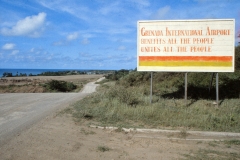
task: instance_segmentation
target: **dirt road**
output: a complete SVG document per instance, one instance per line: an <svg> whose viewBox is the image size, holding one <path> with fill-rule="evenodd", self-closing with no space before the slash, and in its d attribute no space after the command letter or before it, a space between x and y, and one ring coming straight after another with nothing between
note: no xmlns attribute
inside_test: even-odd
<svg viewBox="0 0 240 160"><path fill-rule="evenodd" d="M19 134L21 131L31 127L31 125L37 122L53 112L66 106L78 100L83 98L87 95L95 91L97 84L90 82L84 88L82 92L78 93L27 93L5 94L0 94L0 146L11 139L15 135Z"/></svg>

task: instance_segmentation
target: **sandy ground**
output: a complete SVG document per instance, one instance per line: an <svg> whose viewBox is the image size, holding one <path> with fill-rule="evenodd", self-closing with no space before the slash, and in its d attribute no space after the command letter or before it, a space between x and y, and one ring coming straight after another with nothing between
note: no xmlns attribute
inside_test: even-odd
<svg viewBox="0 0 240 160"><path fill-rule="evenodd" d="M192 155L198 155L200 150L215 151L208 154L211 157L218 157L227 159L230 154L239 154L240 149L240 145L226 145L222 140L240 139L240 137L222 136L214 135L210 136L192 135L188 133L180 132L174 133L170 132L160 133L142 133L133 131L129 132L95 128L90 127L90 121L85 121L76 123L70 115L58 111L52 113L43 119L39 121L30 127L23 130L13 137L6 143L0 146L0 159L3 160L54 160L90 160L114 160L119 159L136 160L141 159L145 160L166 159L178 159L185 158L183 154ZM65 104L64 106L60 106L60 108L69 107ZM95 84L91 83L90 86ZM223 155L218 155L220 153Z"/></svg>
<svg viewBox="0 0 240 160"><path fill-rule="evenodd" d="M40 160L75 160L79 159L84 160L106 160L121 159L136 160L141 159L145 160L166 159L179 159L184 158L183 154L187 154L191 155L201 149L213 150L222 152L233 153L238 153L240 150L240 146L233 146L229 147L219 142L220 139L230 139L230 137L208 137L192 136L190 135L185 138L179 138L178 134L162 133L138 133L132 132L128 133L96 128L90 128L87 121L83 123L75 123L70 115L63 114L59 114L52 115L46 118L36 125L13 138L7 145L1 147L0 154L0 159L5 160L29 160L33 159ZM108 151L102 152L101 148L109 149Z"/></svg>

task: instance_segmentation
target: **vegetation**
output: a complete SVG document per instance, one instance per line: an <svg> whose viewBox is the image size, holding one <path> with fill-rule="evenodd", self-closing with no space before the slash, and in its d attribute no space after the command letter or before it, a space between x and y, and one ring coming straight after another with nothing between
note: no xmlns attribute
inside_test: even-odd
<svg viewBox="0 0 240 160"><path fill-rule="evenodd" d="M81 132L86 135L88 135L97 134L93 131L87 131L83 128L81 128Z"/></svg>
<svg viewBox="0 0 240 160"><path fill-rule="evenodd" d="M221 107L217 108L210 102L206 100L197 100L199 101L189 100L187 106L183 99L167 99L154 96L154 102L151 106L149 103L149 96L143 94L141 88L132 88L120 90L124 88L115 89L114 92L112 88L103 93L97 93L84 99L84 100L77 102L74 106L74 110L73 115L76 120L80 121L83 119L90 119L99 122L99 125L110 125L130 127L162 128L166 127L177 128L186 128L186 130L194 130L217 131L240 132L240 124L238 123L240 120L240 101L236 99L229 99L222 102ZM123 93L125 90L128 94L128 96L118 97L117 92Z"/></svg>
<svg viewBox="0 0 240 160"><path fill-rule="evenodd" d="M101 152L105 152L110 150L110 148L106 146L98 146L98 149L97 150Z"/></svg>
<svg viewBox="0 0 240 160"><path fill-rule="evenodd" d="M25 77L28 75L25 73L19 73L18 75L18 73L14 76L13 74L8 72L4 72L2 76L3 77ZM35 76L33 75L32 75L30 72L29 76Z"/></svg>
<svg viewBox="0 0 240 160"><path fill-rule="evenodd" d="M210 82L212 77L212 73L188 73L188 100L184 101L184 73L153 73L153 89L152 104L150 104L150 72L141 72L120 70L106 76L107 80L102 86L101 92L96 93L76 103L73 107L73 115L76 121L80 121L83 119L89 119L99 123L102 125L110 125L130 127L163 128L180 128L186 130L222 131L229 132L240 132L240 103L239 99L240 91L240 68L236 65L236 71L233 73L219 73L220 107L216 107L213 103L215 99L215 88L216 84L214 79L211 87ZM238 64L240 60L237 62L238 57L240 58L240 49L236 54L236 64ZM240 48L237 46L236 50ZM114 83L109 82L114 81Z"/></svg>
<svg viewBox="0 0 240 160"><path fill-rule="evenodd" d="M76 85L71 82L61 81L55 80L51 80L51 81L45 84L44 83L44 87L51 91L64 92L69 92L74 90L78 87Z"/></svg>
<svg viewBox="0 0 240 160"><path fill-rule="evenodd" d="M73 75L84 74L88 74L86 72L72 71L64 71L52 72L48 71L50 72L44 72L40 74L37 75L40 76L60 76Z"/></svg>
<svg viewBox="0 0 240 160"><path fill-rule="evenodd" d="M2 76L3 77L13 77L12 73L4 72Z"/></svg>
<svg viewBox="0 0 240 160"><path fill-rule="evenodd" d="M64 71L56 71L58 72L52 71L45 72L35 75L31 73L28 75L25 73L18 73L15 75L11 74L13 73L5 72L3 73L2 77L18 77L35 76L59 76L76 75L93 74L106 74L114 72L113 70L89 70L83 71L71 70L68 70Z"/></svg>
<svg viewBox="0 0 240 160"><path fill-rule="evenodd" d="M131 71L127 70L121 69L123 70L115 71L111 74L106 75L106 78L109 79L114 80L118 80L126 75Z"/></svg>
<svg viewBox="0 0 240 160"><path fill-rule="evenodd" d="M190 151L190 153L188 154L182 154L185 158L182 159L190 160L194 159L198 160L207 159L217 160L222 159L229 159L233 160L238 159L240 158L240 155L238 151L237 153L240 144L240 140L236 139L229 139L231 140L217 141L212 141L208 142L210 148L206 149L200 149L196 151ZM234 147L234 150L228 150L228 148ZM199 148L201 148L200 146ZM224 149L225 148L227 149Z"/></svg>
<svg viewBox="0 0 240 160"><path fill-rule="evenodd" d="M224 143L228 145L239 145L240 147L240 140L236 139L231 139L233 140L225 140Z"/></svg>
<svg viewBox="0 0 240 160"><path fill-rule="evenodd" d="M240 158L240 154L238 153L233 152L231 153L224 151L219 151L208 149L199 149L196 153L186 154L182 155L187 158L183 158L186 160L204 160L202 159L211 160L209 159L214 160L220 160L218 159L225 160L236 160Z"/></svg>
<svg viewBox="0 0 240 160"><path fill-rule="evenodd" d="M69 70L67 71L50 72L44 72L40 74L37 75L40 76L61 76L72 75L76 75L91 74L104 74L112 72L113 71L107 70L91 70L83 71L71 70Z"/></svg>

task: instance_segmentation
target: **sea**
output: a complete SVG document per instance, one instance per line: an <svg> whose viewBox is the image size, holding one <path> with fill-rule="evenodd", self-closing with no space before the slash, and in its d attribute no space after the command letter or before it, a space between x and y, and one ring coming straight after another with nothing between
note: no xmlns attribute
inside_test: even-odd
<svg viewBox="0 0 240 160"><path fill-rule="evenodd" d="M20 73L29 75L31 73L32 75L36 75L46 72L52 72L67 71L80 71L84 72L82 71L87 72L92 70L76 69L0 69L0 77L4 76L3 75L3 73L7 72L8 73L12 73L13 77L14 76L17 74L19 75Z"/></svg>

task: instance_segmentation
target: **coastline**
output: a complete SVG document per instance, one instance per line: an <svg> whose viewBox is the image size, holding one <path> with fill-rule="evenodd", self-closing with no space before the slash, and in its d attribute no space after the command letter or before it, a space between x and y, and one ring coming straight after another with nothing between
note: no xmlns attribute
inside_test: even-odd
<svg viewBox="0 0 240 160"><path fill-rule="evenodd" d="M5 68L7 69L1 68L0 69L0 78L5 76L2 75L5 73L9 73L13 76L10 77L24 77L39 76L43 75L44 76L50 76L48 75L44 75L44 73L48 73L52 74L56 73L65 74L70 73L72 75L76 74L75 75L92 74L104 74L114 70L108 70L90 69L11 69ZM25 76L20 76L20 74L24 75ZM19 76L16 76L17 75Z"/></svg>

